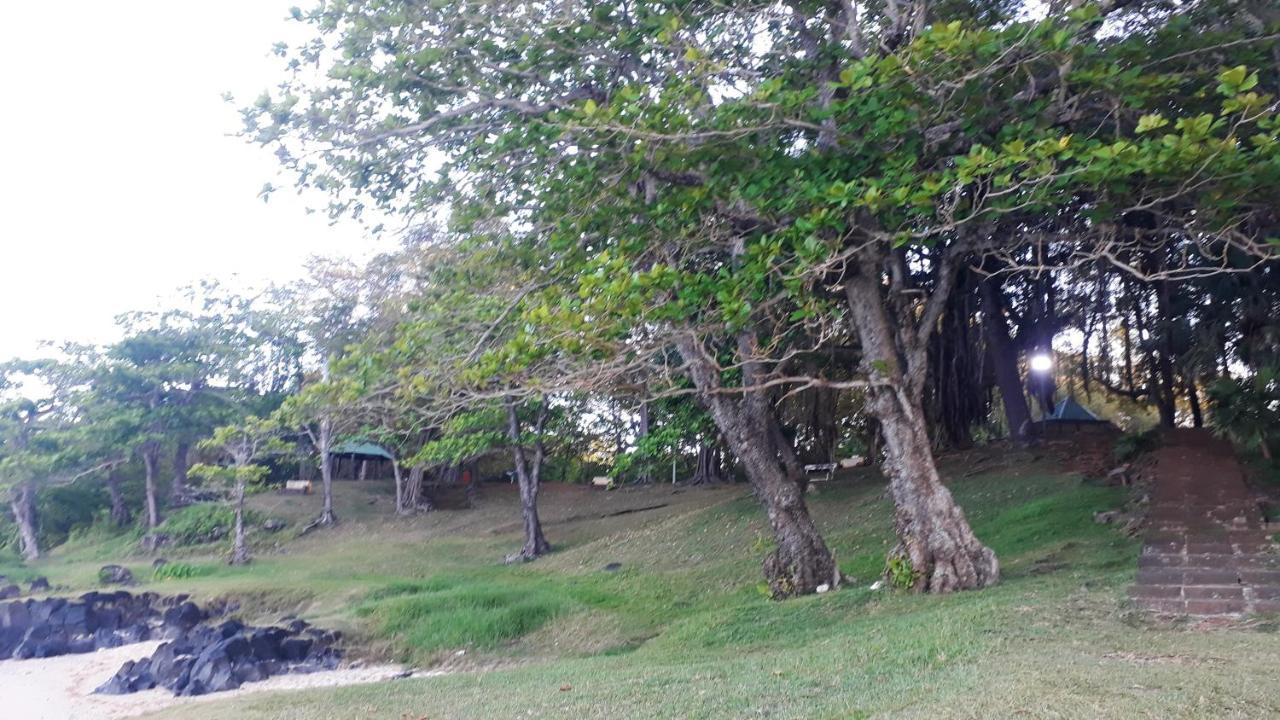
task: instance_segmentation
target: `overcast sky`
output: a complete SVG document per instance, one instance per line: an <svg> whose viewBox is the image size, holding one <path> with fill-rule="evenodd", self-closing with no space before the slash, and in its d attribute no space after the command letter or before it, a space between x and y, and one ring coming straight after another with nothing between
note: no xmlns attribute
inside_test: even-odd
<svg viewBox="0 0 1280 720"><path fill-rule="evenodd" d="M298 276L304 259L313 254L367 255L374 246L361 227L349 221L332 227L322 215L306 215L305 208L323 201L280 192L265 204L256 195L266 181L277 180L274 156L229 135L238 129L238 113L221 98L226 91L247 102L281 77L281 61L269 54L272 43L297 37L302 28L284 19L295 0L223 0L199 3L170 0L62 0L58 2L30 1L6 3L0 29L0 67L4 67L0 124L0 359L34 353L40 340L106 341L114 337L113 316L126 310L154 308L179 287L208 276L250 287Z"/></svg>

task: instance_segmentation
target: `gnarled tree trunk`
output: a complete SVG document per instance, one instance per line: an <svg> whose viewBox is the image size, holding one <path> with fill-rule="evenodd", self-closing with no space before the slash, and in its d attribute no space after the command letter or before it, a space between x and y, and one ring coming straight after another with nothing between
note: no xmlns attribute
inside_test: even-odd
<svg viewBox="0 0 1280 720"><path fill-rule="evenodd" d="M694 474L688 483L696 485L722 482L724 478L720 465L720 450L709 442L701 442L698 447Z"/></svg>
<svg viewBox="0 0 1280 720"><path fill-rule="evenodd" d="M416 466L410 469L407 482L405 506L407 511L413 511L420 508L427 510L433 509L431 500L424 487L425 471L422 466Z"/></svg>
<svg viewBox="0 0 1280 720"><path fill-rule="evenodd" d="M530 561L551 551L551 546L544 536L537 508L537 499L540 487L540 475L545 454L545 448L542 439L548 412L545 398L539 402L534 428L534 449L531 459L523 444L521 423L514 400L507 400L508 431L519 488L524 535L524 544L521 551L507 559Z"/></svg>
<svg viewBox="0 0 1280 720"><path fill-rule="evenodd" d="M946 297L931 297L918 324L896 324L890 317L877 262L866 262L846 280L845 288L853 325L861 343L865 369L873 384L868 391L868 408L881 424L885 446L884 469L895 505L895 528L900 542L895 554L910 560L912 587L921 592L944 592L985 587L999 581L999 567L995 554L976 538L962 512L937 473L921 403L927 360L924 349ZM933 291L935 295L949 291L950 281L943 267Z"/></svg>
<svg viewBox="0 0 1280 720"><path fill-rule="evenodd" d="M38 540L38 520L36 506L36 490L33 482L25 482L14 488L11 502L11 506L19 532L20 551L24 559L29 562L39 559L40 555Z"/></svg>
<svg viewBox="0 0 1280 720"><path fill-rule="evenodd" d="M841 576L833 556L813 521L803 498L807 484L802 467L792 446L785 442L777 421L776 411L764 390L743 390L735 397L722 390L718 368L699 341L686 335L677 344L690 376L729 448L741 463L758 499L764 506L777 546L764 560L763 569L774 599L815 593L822 586L833 589L840 584ZM760 370L757 362L744 362L744 386L758 385ZM745 333L739 340L740 353L745 359L754 356L754 338Z"/></svg>

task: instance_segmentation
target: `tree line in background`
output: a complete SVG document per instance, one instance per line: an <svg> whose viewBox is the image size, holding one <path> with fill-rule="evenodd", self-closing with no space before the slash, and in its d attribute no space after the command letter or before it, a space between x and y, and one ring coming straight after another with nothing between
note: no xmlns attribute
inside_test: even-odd
<svg viewBox="0 0 1280 720"><path fill-rule="evenodd" d="M1094 399L1126 423L1215 424L1265 454L1275 423L1277 190L1280 186L1279 15L1269 2L1115 0L1034 4L976 0L746 3L664 2L424 3L365 0L296 11L313 40L282 52L292 70L278 89L244 110L247 136L274 149L302 186L330 192L332 214L445 218L416 225L400 249L359 268L320 264L307 287L193 313L129 318L124 341L108 349L66 349L63 361L12 366L39 379L48 399L17 402L5 416L3 474L27 556L36 552L34 497L39 486L93 473L106 479L130 463L141 465L148 525L159 520L159 457L172 456L172 498L182 498L188 454L197 439L215 437L201 452L228 457L237 497L262 473L245 470L271 433L320 464L325 502L317 524L333 523L331 449L344 438L375 442L392 454L399 513L431 503L426 487L501 456L520 487L525 543L511 558L530 560L552 549L537 515L538 487L551 474L578 481L599 470L626 481L746 479L774 530L763 570L775 598L804 594L842 582L837 564L805 506L806 466L864 453L879 462L889 482L899 543L888 557L916 591L949 592L998 582L999 560L974 534L936 471L935 451L1001 435L1025 443L1063 390ZM1056 355L1056 372L1027 375L1026 359Z"/></svg>

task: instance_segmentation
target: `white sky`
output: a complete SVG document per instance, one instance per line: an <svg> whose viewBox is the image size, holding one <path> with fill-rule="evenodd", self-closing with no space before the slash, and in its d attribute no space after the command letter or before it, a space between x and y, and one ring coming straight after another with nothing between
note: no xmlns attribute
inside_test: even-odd
<svg viewBox="0 0 1280 720"><path fill-rule="evenodd" d="M297 0L221 0L207 4L174 0L16 0L6 2L0 26L0 270L0 359L36 353L40 340L108 341L115 336L114 315L163 303L179 287L208 276L236 286L260 286L268 279L286 280L299 275L302 262L312 254L367 255L375 247L361 226L350 221L331 227L323 215L306 215L305 206L323 204L323 197L300 198L284 189L265 204L256 195L267 180L287 187L270 152L226 135L239 130L239 114L221 98L228 91L245 103L284 76L280 60L269 54L273 42L297 38L302 28L284 18Z"/></svg>

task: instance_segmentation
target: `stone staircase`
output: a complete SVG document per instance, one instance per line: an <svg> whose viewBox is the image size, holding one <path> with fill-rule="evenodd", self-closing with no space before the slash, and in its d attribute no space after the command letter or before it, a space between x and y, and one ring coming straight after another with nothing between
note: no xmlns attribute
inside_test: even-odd
<svg viewBox="0 0 1280 720"><path fill-rule="evenodd" d="M1280 613L1280 553L1268 538L1259 504L1244 482L1243 470L1228 443L1201 430L1177 430L1168 432L1155 456L1147 529L1135 584L1129 594L1137 608L1162 615L1202 617L1237 617L1248 614Z"/></svg>

